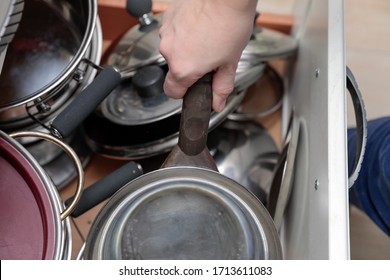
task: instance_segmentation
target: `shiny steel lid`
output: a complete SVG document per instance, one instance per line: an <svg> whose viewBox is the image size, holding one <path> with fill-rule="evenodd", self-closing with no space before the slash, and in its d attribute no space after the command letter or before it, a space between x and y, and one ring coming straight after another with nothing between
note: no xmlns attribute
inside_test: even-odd
<svg viewBox="0 0 390 280"><path fill-rule="evenodd" d="M133 26L123 37L108 58L108 64L122 70L125 76L132 76L134 67L140 67L152 64L162 65L166 64L165 59L159 52L160 37L159 36L159 30L162 20L162 14L159 14L154 17L156 23L153 28L143 29L141 24ZM237 70L238 75L261 63L269 60L286 57L292 55L296 50L298 46L297 39L289 35L273 30L265 28L254 28L251 38L243 52ZM129 72L125 71L129 68Z"/></svg>
<svg viewBox="0 0 390 280"><path fill-rule="evenodd" d="M102 104L102 113L106 118L115 123L125 125L136 125L154 122L180 112L182 102L166 97L163 92L162 85L166 75L162 71L158 72L157 66L164 67L167 72L166 62L159 51L160 40L158 30L161 25L162 15L155 16L155 25L151 28L144 30L141 24L134 26L123 38L108 58L108 64L120 69L129 77L138 76L142 72L143 79L148 80L149 85L144 83L140 86L135 85L139 79L124 80L120 86L116 88ZM252 37L243 52L236 71L235 84L235 92L245 90L262 76L267 61L292 55L297 50L297 40L291 36L265 28L254 28ZM146 87L158 88L160 92L152 97L142 93L148 89ZM157 67L154 71L146 69L150 67ZM132 70L126 73L126 69Z"/></svg>
<svg viewBox="0 0 390 280"><path fill-rule="evenodd" d="M112 66L115 68L120 70L123 77L131 77L134 73L133 69L147 65L153 64L157 65L161 65L165 64L165 60L159 51L159 45L160 41L159 32L159 27L161 26L162 16L161 14L155 16L156 24L152 27L145 30L141 28L141 24L138 24L132 27L122 38L107 59L107 64ZM129 68L129 71L125 70Z"/></svg>
<svg viewBox="0 0 390 280"><path fill-rule="evenodd" d="M281 258L281 249L278 236L268 213L260 202L244 188L234 181L227 178L216 172L200 168L186 167L171 167L148 173L134 180L125 186L111 198L109 202L104 206L93 224L86 242L85 259L276 259Z"/></svg>
<svg viewBox="0 0 390 280"><path fill-rule="evenodd" d="M273 30L265 28L261 28L257 29L255 28L251 38L243 52L239 63L244 63L255 64L259 61L267 61L275 59L287 57L295 53L297 49L298 45L298 40L292 36Z"/></svg>
<svg viewBox="0 0 390 280"><path fill-rule="evenodd" d="M116 88L110 94L103 102L101 107L102 113L105 117L114 123L124 125L140 125L155 122L168 117L181 111L182 99L173 99L166 96L163 90L163 85L165 77L165 73L161 66L154 65L150 65L138 69L133 77L125 80Z"/></svg>
<svg viewBox="0 0 390 280"><path fill-rule="evenodd" d="M102 115L114 124L132 126L150 124L170 117L181 112L182 103L182 99L174 99L167 97L163 91L163 85L168 66L149 65L140 68L136 70L134 76L123 80L120 85L116 87L102 103L100 107ZM251 85L262 76L266 65L264 62L237 73L235 80L236 87L227 102L226 110L222 113L217 114L213 113L212 116L213 123L222 121L229 113L237 107L242 99L242 97L238 97L242 91Z"/></svg>
<svg viewBox="0 0 390 280"><path fill-rule="evenodd" d="M114 123L122 125L137 125L151 123L165 118L179 112L181 108L181 101L168 98L163 93L162 85L165 78L165 73L143 69L151 67L163 67L167 71L166 61L159 51L160 39L159 35L162 19L162 14L152 16L146 2L128 1L128 10L135 17L139 19L140 23L131 28L123 37L108 57L107 64L121 70L123 77L127 77L132 80L125 80L120 84L101 105L102 115ZM254 28L252 38L245 49L237 67L235 81L235 93L244 90L262 76L265 66L265 61L278 57L289 55L297 48L296 40L289 36L276 32L264 29ZM137 86L133 76L139 76L140 70L145 80L156 84ZM147 87L161 90L159 94L154 93L153 97L143 94L147 89ZM142 22L147 14L149 25ZM145 7L136 6L145 3Z"/></svg>

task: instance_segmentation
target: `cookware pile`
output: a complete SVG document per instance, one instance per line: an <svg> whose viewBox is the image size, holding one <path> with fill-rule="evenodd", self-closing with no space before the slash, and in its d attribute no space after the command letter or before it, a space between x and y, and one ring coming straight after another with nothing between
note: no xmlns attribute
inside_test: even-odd
<svg viewBox="0 0 390 280"><path fill-rule="evenodd" d="M71 220L103 201L108 199L94 220L79 257L86 259L281 259L283 256L277 228L267 206L268 198L280 154L277 146L267 131L258 123L258 119L269 115L280 109L284 93L283 80L268 62L272 60L290 58L296 51L297 43L293 37L255 26L252 37L242 55L236 75L235 88L221 113L211 111L211 91L212 73L207 74L189 89L183 100L172 100L163 93L163 84L168 68L164 59L158 51L161 16L151 14L151 1L127 1L127 11L140 21L111 46L102 62L102 35L96 0L77 1L73 0L29 0L24 3L16 33L6 50L0 81L0 222L4 226L0 227L0 259L70 259L72 254L72 239ZM84 189L84 169L94 154L126 162L122 167L95 184ZM249 108L245 105L260 97L264 88L277 96L277 100L267 108ZM60 195L60 190L78 178L74 197L64 201Z"/></svg>

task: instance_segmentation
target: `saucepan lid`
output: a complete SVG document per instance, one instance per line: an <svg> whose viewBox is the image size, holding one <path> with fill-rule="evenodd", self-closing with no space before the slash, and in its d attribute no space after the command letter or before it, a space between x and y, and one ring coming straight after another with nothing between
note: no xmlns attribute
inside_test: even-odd
<svg viewBox="0 0 390 280"><path fill-rule="evenodd" d="M138 69L132 78L123 80L120 85L113 90L110 94L102 103L101 107L102 113L106 118L114 123L121 125L141 125L156 122L167 118L175 114L180 112L182 103L180 99L173 99L166 96L163 90L163 86L165 78L166 66L150 65Z"/></svg>
<svg viewBox="0 0 390 280"><path fill-rule="evenodd" d="M114 124L132 126L151 124L168 118L175 114L179 114L181 111L182 103L181 99L173 99L166 96L163 90L163 86L165 74L168 70L168 66L149 65L138 69L132 78L125 79L118 85L102 103L100 107L102 116ZM237 107L241 100L238 95L263 75L266 64L262 63L247 69L244 73L243 71L237 72L235 79L235 88L233 93L226 103L233 104L233 108ZM221 119L225 118L227 110L218 115L213 113L212 119ZM230 109L231 105L226 107Z"/></svg>
<svg viewBox="0 0 390 280"><path fill-rule="evenodd" d="M252 37L249 41L242 54L240 59L240 63L245 63L243 62L252 63L258 61L263 61L263 62L286 57L293 55L296 51L298 47L298 40L292 36L282 33L278 31L266 28L262 28L256 29L255 27Z"/></svg>

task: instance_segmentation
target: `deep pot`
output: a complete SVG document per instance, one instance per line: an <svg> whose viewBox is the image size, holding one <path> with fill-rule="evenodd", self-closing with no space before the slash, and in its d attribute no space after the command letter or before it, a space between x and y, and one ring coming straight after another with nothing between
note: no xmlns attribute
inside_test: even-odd
<svg viewBox="0 0 390 280"><path fill-rule="evenodd" d="M0 162L1 166L0 209L1 234L3 245L0 249L1 259L13 259L17 260L24 259L30 260L35 259L71 259L71 230L68 216L72 212L81 196L84 180L84 175L81 163L72 149L68 146L52 136L34 132L21 132L13 134L12 137L0 131ZM72 159L76 165L78 176L77 187L75 197L71 204L65 208L57 190L48 176L39 164L19 142L14 139L21 137L38 137L58 144Z"/></svg>
<svg viewBox="0 0 390 280"><path fill-rule="evenodd" d="M0 89L3 94L0 103L0 129L8 131L15 131L35 122L29 114L42 121L54 113L66 103L85 78L87 83L92 70L84 60L100 60L100 50L96 51L96 46L90 47L93 36L100 36L98 28L96 30L97 14L97 4L95 0L80 1L70 0L53 1L39 0L26 1L21 22L13 40L8 49L0 81Z"/></svg>

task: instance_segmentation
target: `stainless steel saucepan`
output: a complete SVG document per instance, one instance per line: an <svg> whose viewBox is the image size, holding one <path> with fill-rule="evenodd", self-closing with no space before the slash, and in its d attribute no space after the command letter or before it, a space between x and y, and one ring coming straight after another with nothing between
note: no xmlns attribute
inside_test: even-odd
<svg viewBox="0 0 390 280"><path fill-rule="evenodd" d="M282 259L282 252L279 237L270 215L260 201L243 186L219 173L206 145L211 107L211 74L204 77L188 90L183 101L178 144L173 149L166 159L161 169L147 173L128 183L112 196L97 216L91 228L85 244L83 255L83 259Z"/></svg>

